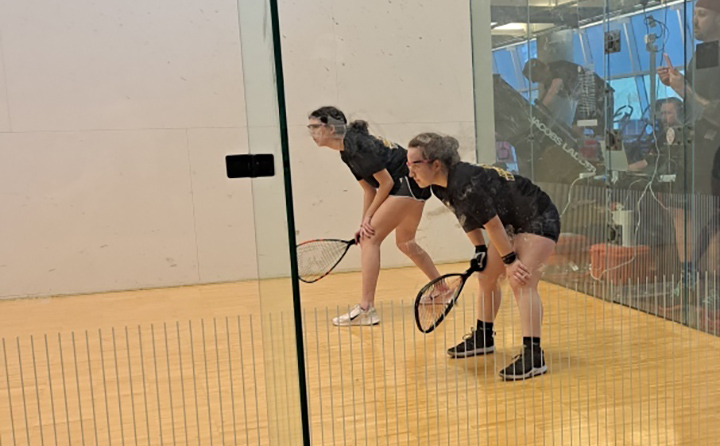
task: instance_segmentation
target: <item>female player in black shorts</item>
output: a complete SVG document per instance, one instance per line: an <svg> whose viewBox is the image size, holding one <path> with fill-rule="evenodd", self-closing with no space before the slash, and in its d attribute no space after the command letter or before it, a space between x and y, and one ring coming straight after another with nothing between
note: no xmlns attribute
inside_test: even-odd
<svg viewBox="0 0 720 446"><path fill-rule="evenodd" d="M406 163L407 151L395 143L370 135L366 121L347 122L345 115L338 108L328 106L317 109L309 115L308 129L316 144L339 151L341 159L349 168L364 191L363 212L360 227L355 236L361 246L362 295L359 303L346 314L334 318L333 323L339 326L362 325L376 325L380 319L374 307L375 293L380 267L380 245L391 231L395 230L397 247L406 255L431 279L439 277L439 273L430 257L414 240L423 211L424 203L431 195L429 188L422 189L410 178Z"/></svg>
<svg viewBox="0 0 720 446"><path fill-rule="evenodd" d="M553 252L560 233L560 220L558 212L548 195L529 180L494 167L475 165L459 161L458 142L455 138L431 133L423 133L414 138L408 145L408 164L411 176L420 187L432 186L432 191L456 216L475 248L474 262L480 270L479 279L481 292L478 301L478 326L458 345L449 349L448 354L455 359L491 353L495 351L493 325L501 300L498 278L505 272L520 310L524 349L514 362L500 372L502 378L508 380L524 379L545 373L547 369L540 343L542 315L542 304L537 289L541 274L540 268ZM490 240L490 249L486 245L481 229L485 229Z"/></svg>

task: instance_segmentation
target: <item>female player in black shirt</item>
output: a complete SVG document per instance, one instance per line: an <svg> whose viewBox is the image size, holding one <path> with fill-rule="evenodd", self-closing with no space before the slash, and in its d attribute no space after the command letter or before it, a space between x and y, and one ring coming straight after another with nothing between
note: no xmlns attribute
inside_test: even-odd
<svg viewBox="0 0 720 446"><path fill-rule="evenodd" d="M513 363L499 373L506 380L524 379L545 373L547 369L540 343L542 315L542 304L537 289L541 274L540 268L553 252L560 233L560 220L558 212L548 195L529 180L494 167L475 165L459 161L458 142L455 138L431 133L417 135L408 145L408 162L411 176L421 188L431 186L433 193L454 212L475 248L474 261L480 269L479 279L481 292L478 301L478 316L477 329L472 329L460 344L447 350L450 357L461 358L495 352L493 323L498 311L501 299L498 279L505 272L520 310L523 339L523 350ZM485 229L490 240L490 248L486 245L481 229Z"/></svg>
<svg viewBox="0 0 720 446"><path fill-rule="evenodd" d="M308 130L316 144L339 151L341 159L348 167L364 191L363 212L360 227L355 236L361 247L362 295L360 302L347 313L333 319L333 323L339 326L362 325L373 325L379 323L380 319L374 307L375 293L380 267L380 245L391 231L395 230L397 247L406 255L431 279L439 277L439 273L428 254L414 240L423 211L424 203L431 195L429 188L422 189L410 178L406 163L407 153L405 149L393 143L369 134L367 122L361 121L348 122L344 114L335 107L322 107L309 114Z"/></svg>

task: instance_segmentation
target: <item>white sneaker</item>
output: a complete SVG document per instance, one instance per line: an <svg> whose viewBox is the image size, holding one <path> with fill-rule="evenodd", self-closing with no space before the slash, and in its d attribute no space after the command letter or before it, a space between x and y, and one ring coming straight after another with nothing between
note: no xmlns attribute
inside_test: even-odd
<svg viewBox="0 0 720 446"><path fill-rule="evenodd" d="M375 308L371 307L364 311L359 304L355 306L346 314L333 318L332 322L336 326L365 326L376 325L380 323L380 318Z"/></svg>

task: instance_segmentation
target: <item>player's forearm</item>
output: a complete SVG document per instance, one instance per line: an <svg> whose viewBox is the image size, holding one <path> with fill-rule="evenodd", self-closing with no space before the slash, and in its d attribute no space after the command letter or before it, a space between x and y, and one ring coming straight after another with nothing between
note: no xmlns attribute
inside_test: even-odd
<svg viewBox="0 0 720 446"><path fill-rule="evenodd" d="M716 126L720 126L720 101L716 100L712 101L708 101L704 108L703 116L709 121Z"/></svg>
<svg viewBox="0 0 720 446"><path fill-rule="evenodd" d="M392 190L393 184L392 182L388 183L381 183L374 196L370 204L364 213L363 218L372 217L377 210L389 195L390 191Z"/></svg>
<svg viewBox="0 0 720 446"><path fill-rule="evenodd" d="M702 112L702 116L706 119L715 124L717 124L719 119L718 114L718 101L712 101L695 93L693 89L689 85L686 90L686 103L689 99L694 103L700 105Z"/></svg>
<svg viewBox="0 0 720 446"><path fill-rule="evenodd" d="M547 106L552 100L555 96L555 93L553 92L548 92L542 99L541 103L545 106Z"/></svg>
<svg viewBox="0 0 720 446"><path fill-rule="evenodd" d="M678 82L670 82L670 86L674 92L684 100L692 98L694 94L691 86L689 82L685 78L681 76L681 81L678 86Z"/></svg>
<svg viewBox="0 0 720 446"><path fill-rule="evenodd" d="M364 191L363 206L363 210L362 215L363 219L364 219L366 215L376 196L376 192L374 189L372 190L365 189Z"/></svg>
<svg viewBox="0 0 720 446"><path fill-rule="evenodd" d="M548 88L546 93L542 99L542 103L547 106L554 98L559 92L563 82L559 79L554 79L550 87Z"/></svg>
<svg viewBox="0 0 720 446"><path fill-rule="evenodd" d="M486 243L481 229L477 229L473 230L466 233L466 234L471 242L474 246L485 245Z"/></svg>
<svg viewBox="0 0 720 446"><path fill-rule="evenodd" d="M694 92L694 91L690 85L686 83L686 87L683 92L686 103L693 103L699 105L702 112L702 117L706 119L715 125L720 125L720 102L710 100ZM680 92L678 94L682 96Z"/></svg>
<svg viewBox="0 0 720 446"><path fill-rule="evenodd" d="M513 247L511 242L500 219L497 216L492 218L489 222L484 225L491 243L492 243L502 258L513 251Z"/></svg>

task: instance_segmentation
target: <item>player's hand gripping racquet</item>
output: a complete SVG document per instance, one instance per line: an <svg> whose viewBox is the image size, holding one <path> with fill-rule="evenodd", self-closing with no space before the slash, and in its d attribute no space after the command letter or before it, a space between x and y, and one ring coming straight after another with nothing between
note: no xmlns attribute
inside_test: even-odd
<svg viewBox="0 0 720 446"><path fill-rule="evenodd" d="M416 298L414 307L416 324L419 330L424 333L429 333L436 329L451 310L458 299L467 280L477 270L472 267L463 273L454 273L444 275L430 282L421 289Z"/></svg>
<svg viewBox="0 0 720 446"><path fill-rule="evenodd" d="M426 284L419 292L416 298L414 308L416 324L419 330L424 333L429 333L437 328L451 310L457 301L468 278L474 273L484 270L487 262L487 247L479 246L468 270L463 273L446 274Z"/></svg>
<svg viewBox="0 0 720 446"><path fill-rule="evenodd" d="M356 245L356 240L318 239L304 242L297 245L296 249L297 255L299 276L300 280L306 283L314 283L326 276L339 264L351 246Z"/></svg>

